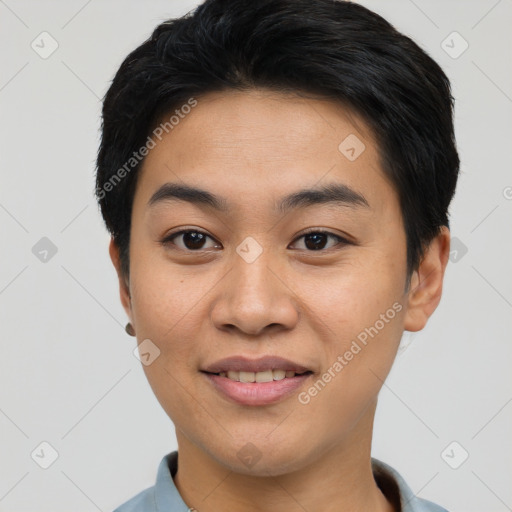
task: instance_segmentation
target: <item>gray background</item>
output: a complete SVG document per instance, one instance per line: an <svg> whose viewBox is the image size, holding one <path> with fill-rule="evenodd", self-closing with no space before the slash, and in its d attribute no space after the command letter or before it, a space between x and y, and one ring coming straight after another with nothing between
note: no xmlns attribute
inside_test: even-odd
<svg viewBox="0 0 512 512"><path fill-rule="evenodd" d="M0 511L109 511L153 483L160 458L176 447L174 428L154 397L133 351L137 343L123 331L126 318L119 302L116 277L107 254L108 238L93 197L94 160L98 142L100 100L121 60L164 19L181 15L196 5L196 1L54 1L0 0L0 104L1 108L0 159L0 330ZM424 331L404 337L400 353L381 393L376 420L373 454L398 469L416 494L439 503L454 512L512 511L511 464L512 383L510 378L512 302L510 216L512 208L511 143L511 0L447 1L377 0L361 2L385 16L400 30L414 38L443 67L451 79L457 101L456 128L463 170L451 211L454 248L447 271L443 300ZM39 53L50 50L53 37L59 48L45 59ZM46 470L39 466L52 463L52 450L41 442L48 442L59 456ZM49 238L58 252L43 252Z"/></svg>

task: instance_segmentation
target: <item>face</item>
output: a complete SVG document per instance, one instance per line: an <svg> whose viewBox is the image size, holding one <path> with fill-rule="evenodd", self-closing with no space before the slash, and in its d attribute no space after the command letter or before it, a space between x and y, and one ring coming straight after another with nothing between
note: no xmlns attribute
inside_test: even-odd
<svg viewBox="0 0 512 512"><path fill-rule="evenodd" d="M149 152L140 171L132 212L129 289L121 282L121 296L140 343L148 339L159 355L144 370L156 397L176 427L178 438L235 472L279 474L306 466L334 447L346 448L369 422L378 393L394 359L404 327L414 331L423 326L416 309L406 288L406 240L397 194L380 167L376 144L363 121L333 102L256 90L249 92L222 92L197 98L197 105ZM260 456L264 464L248 465L244 454Z"/></svg>

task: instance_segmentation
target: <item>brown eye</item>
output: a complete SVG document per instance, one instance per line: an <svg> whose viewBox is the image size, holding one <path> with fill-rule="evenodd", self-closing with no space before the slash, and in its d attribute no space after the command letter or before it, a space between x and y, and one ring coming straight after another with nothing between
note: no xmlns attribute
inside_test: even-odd
<svg viewBox="0 0 512 512"><path fill-rule="evenodd" d="M207 234L197 230L184 230L173 234L165 239L162 243L167 246L169 245L173 245L182 250L197 251L205 249L219 247L219 245L215 243L208 248L206 244L208 239L214 242L216 242Z"/></svg>
<svg viewBox="0 0 512 512"><path fill-rule="evenodd" d="M338 245L345 245L350 243L345 239L332 233L325 231L317 231L319 230L306 233L297 238L295 242L304 239L303 246L298 249L304 249L308 251L319 251L325 249L329 249ZM328 247L329 240L332 240L336 243L331 243Z"/></svg>

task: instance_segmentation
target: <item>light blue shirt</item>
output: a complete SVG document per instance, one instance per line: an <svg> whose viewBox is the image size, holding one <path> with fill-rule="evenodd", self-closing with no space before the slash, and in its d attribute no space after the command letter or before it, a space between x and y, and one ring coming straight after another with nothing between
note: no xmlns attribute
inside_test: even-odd
<svg viewBox="0 0 512 512"><path fill-rule="evenodd" d="M177 470L178 452L174 451L164 456L158 468L156 484L140 493L116 509L114 512L188 512L192 510L185 504L174 483L173 478ZM400 501L400 512L447 512L447 510L429 501L416 497L398 472L388 465L376 459L371 459L374 478L385 496L393 503Z"/></svg>

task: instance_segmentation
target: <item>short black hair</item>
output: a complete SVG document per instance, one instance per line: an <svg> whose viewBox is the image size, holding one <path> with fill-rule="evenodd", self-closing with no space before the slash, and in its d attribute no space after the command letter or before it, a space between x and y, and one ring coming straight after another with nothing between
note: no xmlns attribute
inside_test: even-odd
<svg viewBox="0 0 512 512"><path fill-rule="evenodd" d="M102 117L102 137L97 159L96 194L106 225L120 251L122 271L129 277L129 247L132 206L138 171L143 158L138 150L146 145L153 130L162 117L210 92L261 88L279 92L310 94L336 101L361 116L371 129L378 146L381 166L398 193L407 241L407 283L413 270L417 269L425 249L443 226L449 226L448 207L454 194L459 170L459 159L454 138L453 117L454 102L448 78L438 64L412 40L399 32L381 16L358 4L339 0L207 0L183 17L166 21L156 27L150 38L128 55L117 72L104 98Z"/></svg>

